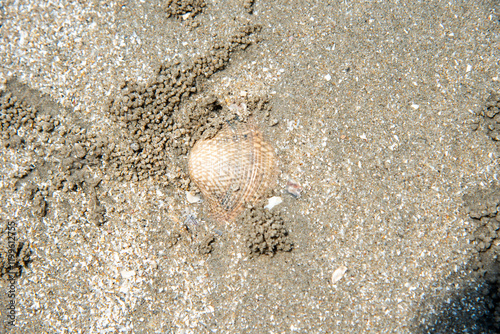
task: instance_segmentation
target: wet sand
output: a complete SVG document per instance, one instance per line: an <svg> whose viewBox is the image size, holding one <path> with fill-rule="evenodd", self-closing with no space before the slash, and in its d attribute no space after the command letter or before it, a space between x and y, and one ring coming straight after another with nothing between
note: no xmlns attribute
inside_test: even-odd
<svg viewBox="0 0 500 334"><path fill-rule="evenodd" d="M17 116L2 119L0 221L2 225L2 257L7 257L9 221L15 225L17 266L23 272L15 282L16 329L4 319L3 326L13 333L319 333L452 332L493 333L499 326L492 303L498 302L498 283L487 284L476 263L478 246L473 237L481 222L472 220L463 196L493 198L492 194L476 195L498 182L498 146L483 126L475 127L491 93L500 91L499 4L491 0L472 3L437 1L426 3L374 2L238 1L208 2L197 15L165 11L161 2L3 2L0 11L0 80L4 107L8 93L25 102L18 114L35 107L36 113L13 135L9 130ZM216 96L217 108L263 100L269 116L256 107L252 115L279 158L280 174L274 194L284 201L273 210L282 220L292 251L250 257L246 220L224 225L212 219L205 203L188 203L183 183L187 176L185 151L173 157L165 152L167 171L134 180L130 165L124 175L112 172L114 160L101 158L123 146L135 152L126 119L114 119L108 110L111 100L124 98L123 83L130 82L148 88L161 65L186 66L196 57L210 57L215 45L227 44L242 27L260 25L261 29L249 34L250 44L236 40L225 66L195 76L196 91L176 103L178 116ZM298 199L285 191L290 178L301 184L303 191ZM348 270L338 279L331 274L343 266ZM9 290L9 282L3 279L1 290Z"/></svg>

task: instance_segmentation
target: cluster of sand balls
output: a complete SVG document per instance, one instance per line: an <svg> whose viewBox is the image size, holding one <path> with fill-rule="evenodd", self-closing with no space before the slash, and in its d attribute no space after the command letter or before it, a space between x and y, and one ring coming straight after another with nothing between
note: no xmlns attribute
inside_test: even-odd
<svg viewBox="0 0 500 334"><path fill-rule="evenodd" d="M2 140L7 140L11 138L11 136L17 135L18 130L22 125L32 127L35 121L37 112L36 109L29 106L23 101L18 101L17 97L13 96L9 93L8 93L1 97L0 104L0 119Z"/></svg>
<svg viewBox="0 0 500 334"><path fill-rule="evenodd" d="M162 5L166 13L167 18L172 16L176 18L189 13L190 17L193 17L202 12L206 4L204 0L168 0Z"/></svg>
<svg viewBox="0 0 500 334"><path fill-rule="evenodd" d="M60 122L49 115L39 115L37 109L28 105L24 100L18 100L18 98L10 93L4 93L0 98L0 137L3 141L4 146L16 146L24 140L18 136L18 132L21 127L25 127L29 129L35 129L39 132L52 132L59 123Z"/></svg>
<svg viewBox="0 0 500 334"><path fill-rule="evenodd" d="M87 171L86 166L98 166L106 168L105 179L136 181L157 175L168 183L173 180L178 188L186 188L189 183L187 173L182 170L181 156L185 156L198 138L213 136L225 122L237 116L245 120L250 111L234 110L220 104L216 98L210 96L193 103L186 103L191 95L197 91L196 84L203 77L208 77L226 65L232 52L243 49L256 41L249 36L260 29L257 25L242 28L225 43L213 46L206 55L197 57L189 64L183 66L179 63L161 66L158 70L154 79L148 85L140 86L133 83L124 83L121 96L109 102L109 111L112 119L123 125L124 131L117 134L119 140L110 140L105 136L97 135L80 126L62 124L47 112L40 112L23 99L19 99L10 90L0 93L0 140L4 147L29 149L35 153L32 159L11 174L14 179L22 180L20 184L28 184L33 181L31 173L37 169L41 178L50 181L29 199L34 203L38 200L39 216L45 216L45 199L54 191L61 190L65 192L81 189L93 197L97 181ZM100 204L95 200L96 221L99 225L103 222Z"/></svg>
<svg viewBox="0 0 500 334"><path fill-rule="evenodd" d="M472 251L473 255L471 262L471 267L474 272L485 280L487 284L481 293L485 296L488 296L490 302L486 303L486 307L489 308L488 312L496 321L497 326L496 329L500 331L500 209L500 187L496 186L489 189L483 189L473 194L464 196L467 211L472 219L476 223L477 228L470 237L473 247Z"/></svg>
<svg viewBox="0 0 500 334"><path fill-rule="evenodd" d="M207 78L227 65L231 53L237 50L244 49L256 41L249 37L255 32L260 30L260 26L245 26L224 43L213 45L207 54L195 57L190 63L184 65L177 61L171 64L166 64L159 67L154 78L147 85L125 82L121 88L121 96L111 99L106 106L111 118L123 126L128 143L117 148L111 155L109 162L118 180L125 179L140 180L153 176L165 176L169 179L187 177L173 162L178 156L187 154L190 148L204 131L211 131L206 128L220 122L210 122L209 119L216 119L222 108L213 102L203 102L193 109L181 112L181 107L197 89L197 83L203 78Z"/></svg>
<svg viewBox="0 0 500 334"><path fill-rule="evenodd" d="M484 301L484 310L490 319L494 319L491 324L496 333L500 330L500 209L500 186L497 184L488 189L481 189L472 194L464 196L464 200L468 214L474 223L476 227L475 231L471 233L470 238L473 246L472 251L473 255L470 266L474 273L484 279L485 283L481 292L482 296L481 300ZM500 144L500 93L492 93L487 99L483 108L479 113L479 117L473 123L473 131L483 127L490 138Z"/></svg>
<svg viewBox="0 0 500 334"><path fill-rule="evenodd" d="M288 233L285 227L284 219L280 213L276 211L271 211L266 209L261 206L256 206L245 211L238 220L238 224L242 224L247 226L246 237L246 246L251 257L264 254L273 255L278 252L288 252L292 250L293 246L292 242L289 240Z"/></svg>
<svg viewBox="0 0 500 334"><path fill-rule="evenodd" d="M33 159L22 164L18 170L14 170L10 175L20 185L24 184L26 198L31 201L32 210L35 216L44 217L47 211L47 205L46 198L51 196L54 191L61 190L65 192L83 189L85 184L87 192L92 193L97 181L93 180L85 166L101 166L103 161L108 160L114 150L114 144L109 142L107 138L88 131L84 128L79 126L73 126L69 128L51 115L30 106L26 100L19 99L10 92L1 92L0 97L0 115L2 127L0 133L4 147L14 149L28 150L34 152ZM29 175L36 170L37 179L49 181L42 185L34 185L35 179ZM103 210L96 204L96 212Z"/></svg>
<svg viewBox="0 0 500 334"><path fill-rule="evenodd" d="M500 141L500 94L492 93L488 98L483 108L480 113L480 115L482 118L479 123L475 123L476 130L480 122L483 123L488 135L495 141Z"/></svg>
<svg viewBox="0 0 500 334"><path fill-rule="evenodd" d="M252 13L253 9L254 0L244 0L243 6L247 11L248 13Z"/></svg>
<svg viewBox="0 0 500 334"><path fill-rule="evenodd" d="M482 275L486 275L496 282L500 283L500 272L491 271L490 265L496 266L500 270L500 212L498 209L500 205L500 188L494 187L490 189L481 190L472 195L466 195L464 198L466 205L467 211L478 227L471 237L474 247L473 251L477 256L476 260L473 265L473 270L479 270Z"/></svg>

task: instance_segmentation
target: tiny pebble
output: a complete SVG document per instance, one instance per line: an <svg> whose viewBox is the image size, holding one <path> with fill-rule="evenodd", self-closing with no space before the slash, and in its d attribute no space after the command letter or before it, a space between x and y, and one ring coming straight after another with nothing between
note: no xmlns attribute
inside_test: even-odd
<svg viewBox="0 0 500 334"><path fill-rule="evenodd" d="M273 126L277 125L279 121L277 120L279 119L273 118L275 119L271 119L269 122L269 125L272 126Z"/></svg>
<svg viewBox="0 0 500 334"><path fill-rule="evenodd" d="M130 145L130 147L134 152L139 151L140 147L140 145L136 142L132 142Z"/></svg>

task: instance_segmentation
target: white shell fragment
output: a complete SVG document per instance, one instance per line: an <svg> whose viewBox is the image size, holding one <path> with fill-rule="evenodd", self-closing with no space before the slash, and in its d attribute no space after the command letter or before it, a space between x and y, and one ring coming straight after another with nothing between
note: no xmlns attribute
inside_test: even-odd
<svg viewBox="0 0 500 334"><path fill-rule="evenodd" d="M128 279L131 278L136 275L136 272L134 270L126 271L128 270L124 270L122 272L121 270L121 275L124 279Z"/></svg>
<svg viewBox="0 0 500 334"><path fill-rule="evenodd" d="M343 266L340 266L333 272L331 280L331 283L334 284L340 280L344 275L347 270L347 267Z"/></svg>
<svg viewBox="0 0 500 334"><path fill-rule="evenodd" d="M199 196L195 195L188 191L186 191L186 198L187 200L190 204L197 203L201 202L201 198Z"/></svg>
<svg viewBox="0 0 500 334"><path fill-rule="evenodd" d="M268 199L268 204L263 208L270 210L281 203L282 203L282 201L281 197L277 196L275 196Z"/></svg>

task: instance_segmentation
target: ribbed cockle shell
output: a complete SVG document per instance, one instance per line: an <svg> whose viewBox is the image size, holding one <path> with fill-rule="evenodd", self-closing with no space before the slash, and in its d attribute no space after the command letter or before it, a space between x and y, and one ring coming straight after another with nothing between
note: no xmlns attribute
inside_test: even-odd
<svg viewBox="0 0 500 334"><path fill-rule="evenodd" d="M245 123L226 124L213 138L198 141L191 150L188 163L189 175L200 190L208 203L212 214L218 221L227 222L234 220L245 208L247 204L254 205L277 179L277 160L273 149L270 144L265 141L261 133L254 125Z"/></svg>

